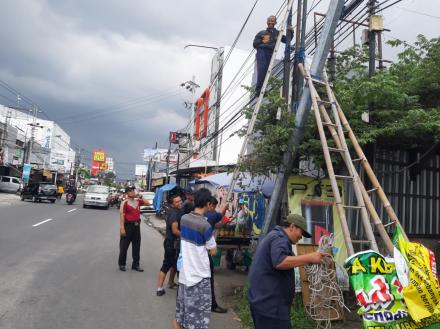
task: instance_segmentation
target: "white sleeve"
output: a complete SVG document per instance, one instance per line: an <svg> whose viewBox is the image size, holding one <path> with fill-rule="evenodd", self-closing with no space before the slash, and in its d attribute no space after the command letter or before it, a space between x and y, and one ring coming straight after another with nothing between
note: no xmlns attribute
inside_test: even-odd
<svg viewBox="0 0 440 329"><path fill-rule="evenodd" d="M210 250L211 249L215 248L217 246L216 243L214 236L214 234L206 243L206 249Z"/></svg>

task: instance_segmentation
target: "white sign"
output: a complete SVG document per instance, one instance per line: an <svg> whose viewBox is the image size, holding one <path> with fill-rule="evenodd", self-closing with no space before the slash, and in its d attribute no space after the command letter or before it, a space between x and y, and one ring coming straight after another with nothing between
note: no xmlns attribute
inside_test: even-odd
<svg viewBox="0 0 440 329"><path fill-rule="evenodd" d="M148 166L146 165L136 165L135 168L135 176L146 176L148 171Z"/></svg>
<svg viewBox="0 0 440 329"><path fill-rule="evenodd" d="M170 153L169 156L169 163L177 164L178 154L176 153ZM166 153L162 153L160 157L160 162L163 163L167 163L168 153L168 152Z"/></svg>
<svg viewBox="0 0 440 329"><path fill-rule="evenodd" d="M166 153L169 151L166 149L144 149L143 160L147 162L151 160L152 161L159 162L160 160L160 156L162 153Z"/></svg>

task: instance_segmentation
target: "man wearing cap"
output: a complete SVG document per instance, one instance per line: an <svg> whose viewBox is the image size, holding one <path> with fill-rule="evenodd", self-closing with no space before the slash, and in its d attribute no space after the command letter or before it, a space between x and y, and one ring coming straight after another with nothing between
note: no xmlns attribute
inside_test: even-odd
<svg viewBox="0 0 440 329"><path fill-rule="evenodd" d="M295 289L295 277L294 268L308 264L317 264L321 263L325 254L319 252L315 252L299 256L294 255L292 249L292 244L296 244L303 236L309 238L312 236L307 230L306 221L301 215L295 214L291 214L281 222L281 226L277 226L263 238L257 249L253 259L249 274L249 287L248 298L250 305L252 318L256 329L291 329L290 314L291 306L293 302Z"/></svg>
<svg viewBox="0 0 440 329"><path fill-rule="evenodd" d="M139 272L145 271L139 266L140 256L140 245L141 241L140 226L140 205L150 205L149 201L142 199L141 195L139 199L136 199L137 193L134 186L127 186L125 190L127 197L127 199L122 202L120 208L120 251L118 263L120 271L126 271L126 259L128 247L132 242L132 256L133 258L132 269Z"/></svg>

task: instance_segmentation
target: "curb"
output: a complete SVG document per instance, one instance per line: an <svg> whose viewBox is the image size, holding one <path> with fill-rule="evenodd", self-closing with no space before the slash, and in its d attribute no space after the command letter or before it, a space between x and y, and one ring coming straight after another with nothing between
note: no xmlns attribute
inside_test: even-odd
<svg viewBox="0 0 440 329"><path fill-rule="evenodd" d="M153 222L148 218L151 216L146 216L142 214L141 215L142 219L143 218L145 224L151 227L157 231L165 238L166 232L165 228L162 228L158 226L155 226Z"/></svg>

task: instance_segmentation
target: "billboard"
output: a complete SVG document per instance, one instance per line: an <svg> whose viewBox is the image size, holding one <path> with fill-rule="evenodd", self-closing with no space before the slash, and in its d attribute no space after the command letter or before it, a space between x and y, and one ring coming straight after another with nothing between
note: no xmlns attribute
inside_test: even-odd
<svg viewBox="0 0 440 329"><path fill-rule="evenodd" d="M92 155L92 160L98 162L105 162L106 160L105 151L101 150L93 150Z"/></svg>
<svg viewBox="0 0 440 329"><path fill-rule="evenodd" d="M114 171L114 163L113 158L107 157L106 160L107 167L107 171L112 172Z"/></svg>
<svg viewBox="0 0 440 329"><path fill-rule="evenodd" d="M148 166L146 165L135 165L135 176L146 176L148 171Z"/></svg>
<svg viewBox="0 0 440 329"><path fill-rule="evenodd" d="M91 174L93 175L97 175L99 171L104 171L107 169L106 158L106 152L103 150L98 150L94 149L92 152L92 163Z"/></svg>
<svg viewBox="0 0 440 329"><path fill-rule="evenodd" d="M152 148L146 148L148 149L144 149L143 160L147 162L151 160L151 161L156 162L160 162L160 160L161 154L169 152L168 151L168 149Z"/></svg>

